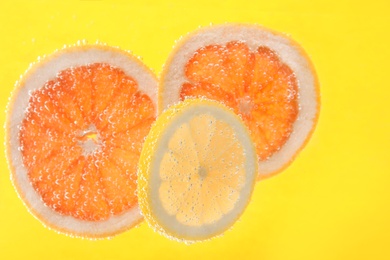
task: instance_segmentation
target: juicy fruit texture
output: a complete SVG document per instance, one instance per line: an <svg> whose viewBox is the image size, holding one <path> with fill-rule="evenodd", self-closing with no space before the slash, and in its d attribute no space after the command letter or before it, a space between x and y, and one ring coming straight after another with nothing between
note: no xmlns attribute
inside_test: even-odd
<svg viewBox="0 0 390 260"><path fill-rule="evenodd" d="M305 145L312 133L318 120L319 106L319 92L317 79L312 64L301 47L290 39L280 34L258 26L237 24L226 24L203 28L183 38L174 49L163 70L160 82L159 99L159 111L163 110L179 101L183 101L188 97L196 98L204 97L222 102L234 110L244 121L250 132L255 144L258 158L259 174L259 179L268 177L279 172L292 162L298 153Z"/></svg>
<svg viewBox="0 0 390 260"><path fill-rule="evenodd" d="M171 215L176 215L177 221L183 224L191 226L201 226L205 224L210 224L221 219L223 215L232 209L239 196L239 192L243 187L245 182L244 159L244 149L238 140L228 138L235 135L227 123L219 121L213 116L209 114L202 114L194 117L186 123L182 124L173 134L168 144L167 151L163 156L160 166L161 185L159 191L159 197L165 210Z"/></svg>
<svg viewBox="0 0 390 260"><path fill-rule="evenodd" d="M146 219L151 226L168 237L186 241L195 241L207 239L220 234L230 228L242 213L250 198L256 178L257 172L256 154L249 134L240 119L231 111L217 102L203 99L189 99L172 107L160 115L147 137L141 154L139 170L139 184L138 189L141 208Z"/></svg>
<svg viewBox="0 0 390 260"><path fill-rule="evenodd" d="M19 195L31 213L45 225L59 232L74 236L90 238L100 238L113 236L136 225L142 220L136 195L137 167L143 141L157 115L156 109L157 81L153 73L136 58L130 54L119 49L101 45L76 45L59 51L33 65L17 84L8 107L6 130L6 144L8 160L14 185Z"/></svg>
<svg viewBox="0 0 390 260"><path fill-rule="evenodd" d="M292 131L292 126L297 117L299 109L297 99L297 82L293 72L287 65L283 63L275 53L267 47L260 46L255 52L251 52L248 46L243 42L229 42L225 45L210 45L199 49L187 63L185 69L185 75L189 81L182 85L180 96L182 101L188 96L202 96L223 102L233 108L237 114L240 114L251 132L252 137L255 141L257 153L261 160L265 160L283 146Z"/></svg>
<svg viewBox="0 0 390 260"><path fill-rule="evenodd" d="M155 117L154 104L146 94L138 92L137 83L121 70L106 64L97 63L61 71L56 78L47 82L44 87L33 92L30 99L28 108L19 133L24 163L33 186L42 198L45 204L60 213L84 220L105 220L111 215L120 214L137 204L136 191L136 169L143 139L146 135Z"/></svg>

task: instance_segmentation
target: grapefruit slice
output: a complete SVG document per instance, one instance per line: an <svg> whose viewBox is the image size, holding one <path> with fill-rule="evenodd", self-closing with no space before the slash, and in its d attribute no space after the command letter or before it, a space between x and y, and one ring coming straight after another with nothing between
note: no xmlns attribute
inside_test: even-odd
<svg viewBox="0 0 390 260"><path fill-rule="evenodd" d="M90 238L110 237L132 227L142 220L136 194L136 171L143 141L156 117L157 80L152 72L136 58L128 53L115 48L102 45L80 45L66 48L33 65L17 84L8 107L6 130L6 145L8 159L14 185L19 195L31 213L46 226L55 230L69 235Z"/></svg>
<svg viewBox="0 0 390 260"><path fill-rule="evenodd" d="M283 35L258 26L249 25L228 24L203 28L185 37L178 43L164 67L161 78L159 94L159 110L162 111L171 105L188 97L204 97L220 101L234 109L236 113L240 115L249 129L256 146L260 179L276 174L290 164L309 139L317 122L320 104L319 87L314 68L308 57L299 45Z"/></svg>
<svg viewBox="0 0 390 260"><path fill-rule="evenodd" d="M209 239L222 234L232 226L242 214L249 202L257 177L257 157L254 145L247 128L239 117L230 109L218 102L205 99L187 99L164 111L157 119L145 141L140 158L138 170L138 194L142 213L149 224L153 229L169 238L189 243Z"/></svg>

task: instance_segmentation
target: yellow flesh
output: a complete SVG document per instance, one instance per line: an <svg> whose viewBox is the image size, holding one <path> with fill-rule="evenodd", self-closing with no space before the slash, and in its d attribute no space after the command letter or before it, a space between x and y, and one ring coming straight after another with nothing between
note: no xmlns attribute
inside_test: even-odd
<svg viewBox="0 0 390 260"><path fill-rule="evenodd" d="M239 140L235 138L234 132L230 125L209 114L200 114L178 127L170 138L167 149L160 164L160 171L161 185L159 189L159 196L163 207L169 215L175 215L177 221L188 226L200 226L213 223L220 219L232 209L239 198L240 191L245 184L245 174L244 165L245 161L244 150Z"/></svg>

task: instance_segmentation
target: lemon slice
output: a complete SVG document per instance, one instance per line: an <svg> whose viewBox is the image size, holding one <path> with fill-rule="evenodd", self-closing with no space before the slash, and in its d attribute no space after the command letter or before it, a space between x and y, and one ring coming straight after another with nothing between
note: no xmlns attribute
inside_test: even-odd
<svg viewBox="0 0 390 260"><path fill-rule="evenodd" d="M241 119L228 108L218 102L205 99L187 99L182 102L172 106L161 114L153 125L144 143L140 158L138 173L138 194L141 211L150 226L155 230L170 238L188 242L193 242L208 239L223 233L233 225L243 212L249 202L257 176L257 158L255 148L249 133Z"/></svg>

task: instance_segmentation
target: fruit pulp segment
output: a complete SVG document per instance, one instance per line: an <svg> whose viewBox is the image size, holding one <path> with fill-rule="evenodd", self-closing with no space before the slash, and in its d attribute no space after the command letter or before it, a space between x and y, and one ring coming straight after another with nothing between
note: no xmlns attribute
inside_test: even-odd
<svg viewBox="0 0 390 260"><path fill-rule="evenodd" d="M132 207L138 202L135 194L136 186L136 169L143 140L155 118L155 108L151 99L146 95L138 91L137 82L120 69L104 63L96 63L83 66L70 68L60 72L56 77L31 94L27 110L19 130L20 147L25 167L32 185L41 197L46 205L61 214L72 216L78 219L96 221L106 219L111 216L119 214Z"/></svg>
<svg viewBox="0 0 390 260"><path fill-rule="evenodd" d="M181 101L189 96L197 97L201 96L220 101L234 109L236 113L240 114L249 129L253 138L258 156L261 160L265 160L281 148L290 136L293 128L293 124L297 118L299 109L298 100L298 83L292 70L284 63L280 59L276 53L266 46L259 46L256 51L251 51L245 42L234 41L223 45L209 45L198 49L188 61L185 67L185 74L187 81L183 83L180 94Z"/></svg>
<svg viewBox="0 0 390 260"><path fill-rule="evenodd" d="M169 215L174 215L179 223L190 226L200 226L213 223L220 219L232 209L239 198L240 191L245 183L245 173L244 169L245 155L242 145L236 137L231 126L209 114L202 114L194 117L177 128L169 139L168 146L160 164L160 173L161 185L159 189L159 194L163 207Z"/></svg>

